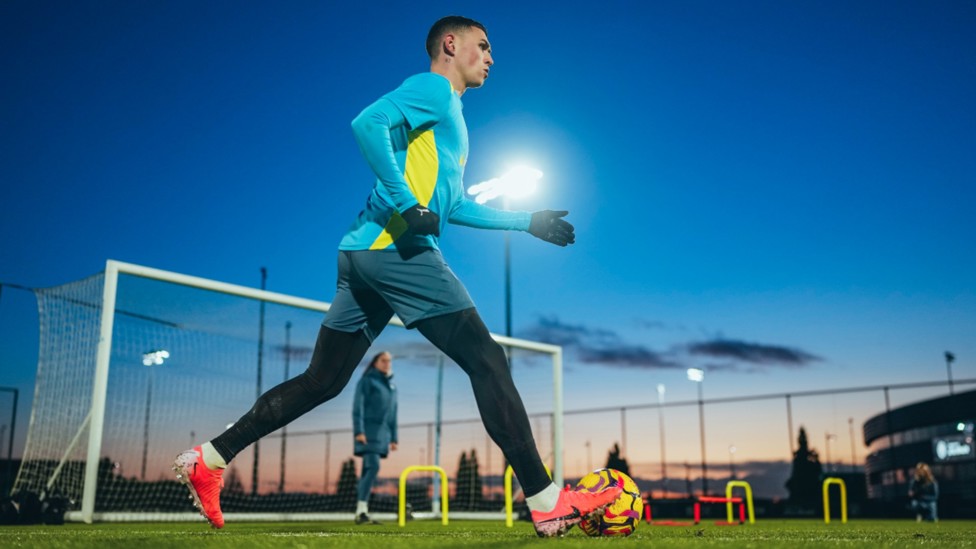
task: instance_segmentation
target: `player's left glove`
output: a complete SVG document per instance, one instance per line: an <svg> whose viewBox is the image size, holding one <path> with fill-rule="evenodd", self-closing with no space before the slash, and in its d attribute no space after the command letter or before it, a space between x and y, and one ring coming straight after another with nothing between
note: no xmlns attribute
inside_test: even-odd
<svg viewBox="0 0 976 549"><path fill-rule="evenodd" d="M575 242L574 226L561 218L567 216L569 211L560 211L544 210L532 214L528 232L534 236L548 242L564 247Z"/></svg>
<svg viewBox="0 0 976 549"><path fill-rule="evenodd" d="M416 204L400 214L407 224L411 231L419 235L429 235L440 236L440 219L437 214L420 204Z"/></svg>

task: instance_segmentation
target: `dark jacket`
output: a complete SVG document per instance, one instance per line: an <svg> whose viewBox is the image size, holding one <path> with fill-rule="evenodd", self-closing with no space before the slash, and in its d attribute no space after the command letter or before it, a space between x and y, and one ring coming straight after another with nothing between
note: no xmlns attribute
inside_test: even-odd
<svg viewBox="0 0 976 549"><path fill-rule="evenodd" d="M354 442L354 454L359 457L370 452L385 458L388 453L390 443L397 442L397 397L395 385L392 381L392 375L388 377L374 368L370 368L363 375L357 385L353 407L353 427L354 435L365 434L368 443Z"/></svg>
<svg viewBox="0 0 976 549"><path fill-rule="evenodd" d="M911 499L912 499L924 502L934 502L938 500L939 494L939 489L938 484L935 480L931 483L921 482L914 478L910 481L909 488L909 492Z"/></svg>

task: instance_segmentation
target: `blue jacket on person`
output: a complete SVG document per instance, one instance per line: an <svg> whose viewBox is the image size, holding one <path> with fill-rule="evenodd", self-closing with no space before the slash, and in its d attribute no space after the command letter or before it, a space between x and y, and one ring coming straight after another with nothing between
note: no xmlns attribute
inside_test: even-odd
<svg viewBox="0 0 976 549"><path fill-rule="evenodd" d="M391 443L398 442L397 433L397 397L395 385L392 381L392 375L387 376L374 368L369 368L362 376L357 385L353 407L353 427L354 435L365 434L368 443L354 442L354 455L359 456L370 453L386 458Z"/></svg>

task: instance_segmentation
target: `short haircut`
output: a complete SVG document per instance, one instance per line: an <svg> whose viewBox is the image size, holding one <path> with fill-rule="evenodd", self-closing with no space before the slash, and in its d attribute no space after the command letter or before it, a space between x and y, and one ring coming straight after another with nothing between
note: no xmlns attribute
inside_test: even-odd
<svg viewBox="0 0 976 549"><path fill-rule="evenodd" d="M446 34L462 32L472 27L479 28L487 34L487 30L483 24L472 19L460 16L453 15L440 18L431 28L427 36L426 45L427 52L431 59L435 59L439 52L442 39Z"/></svg>

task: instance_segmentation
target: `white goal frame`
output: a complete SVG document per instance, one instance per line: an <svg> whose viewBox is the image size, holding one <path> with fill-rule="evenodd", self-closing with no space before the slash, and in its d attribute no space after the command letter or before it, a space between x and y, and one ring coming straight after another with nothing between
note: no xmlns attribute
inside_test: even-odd
<svg viewBox="0 0 976 549"><path fill-rule="evenodd" d="M95 500L97 485L98 465L101 453L117 291L119 274L125 274L278 304L327 313L331 303L292 296L113 260L107 260L105 270L100 329L95 368L91 407L88 415L89 431L81 511L79 515L69 512L69 518L78 518L89 525L95 518ZM543 353L551 355L553 382L552 436L553 461L552 477L558 487L563 483L563 384L562 371L563 351L561 346L491 334L494 340L504 346ZM264 520L296 520L292 513L285 513L278 515L261 513ZM125 520L125 517L114 517L109 513L99 513L99 520ZM394 316L389 325L405 327L400 319Z"/></svg>

